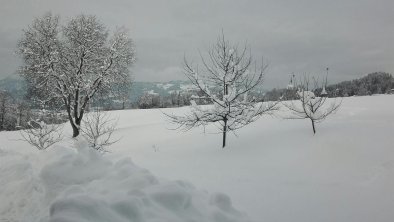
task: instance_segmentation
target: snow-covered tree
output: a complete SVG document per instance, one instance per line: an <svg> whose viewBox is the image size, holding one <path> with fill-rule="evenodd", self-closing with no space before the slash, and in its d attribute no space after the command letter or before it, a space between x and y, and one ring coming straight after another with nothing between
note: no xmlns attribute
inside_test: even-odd
<svg viewBox="0 0 394 222"><path fill-rule="evenodd" d="M76 16L64 25L60 24L59 16L55 16L48 12L43 17L35 19L31 25L24 31L21 39L18 44L18 52L21 56L25 64L21 71L22 76L34 87L44 93L46 97L61 100L68 114L69 121L73 130L73 138L80 134L80 125L86 108L90 101L97 91L121 80L129 80L129 67L135 60L135 53L132 40L129 38L125 29L117 29L110 37L108 29L94 16L86 15Z"/></svg>
<svg viewBox="0 0 394 222"><path fill-rule="evenodd" d="M253 61L251 54L246 46L240 49L235 45L231 45L222 34L208 52L207 59L201 55L202 65L202 70L198 66L194 67L185 57L184 62L184 68L186 76L196 88L202 92L204 97L209 99L213 105L211 106L199 106L192 100L190 112L182 116L168 115L170 119L173 123L179 124L179 127L188 130L194 127L203 126L210 123L216 123L222 133L222 147L226 147L226 138L227 132L236 130L245 126L254 121L264 113L269 113L275 109L275 103L256 103L252 97L247 94L262 84L266 65L257 66Z"/></svg>
<svg viewBox="0 0 394 222"><path fill-rule="evenodd" d="M312 125L313 133L316 134L316 129L315 124L321 122L326 119L326 117L335 112L340 106L341 102L334 98L328 100L332 100L329 104L327 103L328 99L325 92L325 87L327 83L327 79L321 88L319 86L318 81L313 78L313 86L311 86L311 82L309 77L304 76L304 78L300 82L297 87L298 89L297 93L298 99L297 101L286 101L282 104L291 111L291 115L285 118L294 119L310 119ZM319 96L315 95L318 94Z"/></svg>

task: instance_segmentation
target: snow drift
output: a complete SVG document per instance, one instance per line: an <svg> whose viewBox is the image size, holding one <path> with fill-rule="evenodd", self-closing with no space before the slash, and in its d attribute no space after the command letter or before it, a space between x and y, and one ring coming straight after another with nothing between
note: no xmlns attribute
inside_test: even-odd
<svg viewBox="0 0 394 222"><path fill-rule="evenodd" d="M195 189L193 185L183 181L167 181L156 177L148 171L137 166L128 158L110 161L95 150L87 148L87 144L82 141L77 141L74 148L57 147L46 152L26 155L8 151L0 151L0 175L1 181L0 200L0 219L7 221L17 221L86 222L90 221L99 222L115 222L138 221L150 222L159 221L183 222L188 221L239 222L249 221L245 215L233 208L229 196L220 193L212 194Z"/></svg>

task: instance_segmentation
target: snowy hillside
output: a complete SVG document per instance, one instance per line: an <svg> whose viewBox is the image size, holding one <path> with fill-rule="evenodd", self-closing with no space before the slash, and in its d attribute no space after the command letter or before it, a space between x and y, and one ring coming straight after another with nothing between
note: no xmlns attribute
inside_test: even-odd
<svg viewBox="0 0 394 222"><path fill-rule="evenodd" d="M168 129L175 128L166 121L162 112L180 114L189 108L142 110L129 110L110 112L114 116L119 117L119 128L114 136L123 138L109 148L110 152L101 157L79 144L77 149L70 149L72 142L68 140L41 154L20 140L18 132L0 132L0 221L47 221L51 211L52 221L100 221L145 221L247 221L246 213L252 221L331 222L392 222L394 218L394 95L381 95L376 96L344 98L339 111L317 126L317 134L313 135L309 120L284 120L278 117L267 116L238 131L236 136L230 133L227 148L221 149L221 136L214 133L216 128L194 129L184 133ZM69 125L64 130L70 134ZM147 168L149 172L136 166Z"/></svg>

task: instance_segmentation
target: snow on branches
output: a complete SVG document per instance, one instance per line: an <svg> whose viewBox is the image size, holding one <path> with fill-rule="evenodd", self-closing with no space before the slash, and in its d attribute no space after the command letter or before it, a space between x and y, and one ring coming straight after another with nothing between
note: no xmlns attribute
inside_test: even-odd
<svg viewBox="0 0 394 222"><path fill-rule="evenodd" d="M88 142L89 146L101 152L106 152L106 147L115 143L120 139L113 139L112 134L116 131L117 120L112 118L109 113L98 110L90 112L83 121L83 123L81 127L82 135L86 140Z"/></svg>
<svg viewBox="0 0 394 222"><path fill-rule="evenodd" d="M267 114L276 109L276 103L257 103L252 97L248 95L251 91L262 84L265 70L267 66L262 64L258 68L253 61L252 57L247 47L240 49L236 46L232 45L221 35L218 39L216 44L211 47L206 58L201 55L202 65L202 69L195 67L184 58L184 70L186 76L197 89L201 91L205 98L211 101L212 106L201 107L192 102L191 109L189 113L182 116L167 115L173 123L178 124L180 128L188 130L194 127L201 126L211 123L217 123L223 135L223 148L226 144L226 134L227 132L236 130L254 121L263 114Z"/></svg>
<svg viewBox="0 0 394 222"><path fill-rule="evenodd" d="M33 87L46 92L46 97L61 99L67 111L73 130L73 137L78 136L81 122L85 109L91 99L98 90L109 87L114 83L130 81L129 70L130 65L135 61L135 51L133 42L128 36L125 29L117 29L111 37L105 26L99 22L95 16L80 15L72 19L64 25L60 25L59 16L54 16L49 12L42 17L35 19L32 24L24 31L21 39L18 44L18 52L21 56L25 64L21 71L22 75L29 83Z"/></svg>
<svg viewBox="0 0 394 222"><path fill-rule="evenodd" d="M292 119L310 119L311 121L313 132L315 135L316 131L315 123L319 123L326 119L326 117L335 112L341 105L341 101L338 102L337 100L333 98L331 104L326 104L327 100L326 94L324 93L325 89L326 81L323 85L322 88L320 88L317 80L313 78L314 85L311 88L310 83L310 78L305 76L298 85L298 92L297 90L298 101L287 101L283 103L291 112L290 116L285 118ZM320 96L316 96L315 93L319 93Z"/></svg>

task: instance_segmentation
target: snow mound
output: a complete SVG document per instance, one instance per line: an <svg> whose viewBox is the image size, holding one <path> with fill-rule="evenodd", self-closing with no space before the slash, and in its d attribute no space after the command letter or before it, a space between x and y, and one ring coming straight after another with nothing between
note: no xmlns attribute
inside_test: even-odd
<svg viewBox="0 0 394 222"><path fill-rule="evenodd" d="M74 148L57 147L46 152L27 155L3 151L0 150L1 169L0 173L1 183L0 197L2 205L0 205L1 220L10 221L29 221L72 222L124 222L128 221L161 222L169 221L174 222L180 221L196 222L201 221L224 222L239 222L249 221L245 215L233 208L229 196L220 193L212 194L195 189L191 184L181 181L167 181L156 177L148 171L137 166L128 157L112 162L95 150L87 148L87 144L83 142L77 142Z"/></svg>

